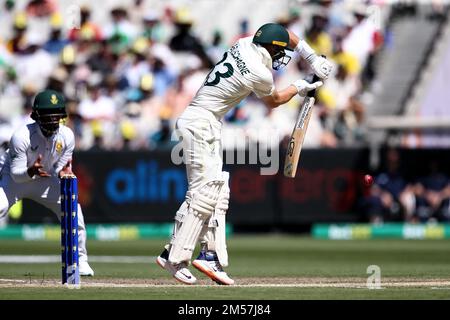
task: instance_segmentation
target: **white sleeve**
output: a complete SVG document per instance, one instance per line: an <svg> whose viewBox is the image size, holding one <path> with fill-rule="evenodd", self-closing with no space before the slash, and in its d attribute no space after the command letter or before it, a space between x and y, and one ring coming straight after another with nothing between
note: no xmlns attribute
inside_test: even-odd
<svg viewBox="0 0 450 320"><path fill-rule="evenodd" d="M62 169L72 157L75 145L75 138L73 133L72 130L66 127L66 129L64 133L65 141L64 151L63 151L61 156L54 166L54 173L56 177L59 177L59 173Z"/></svg>
<svg viewBox="0 0 450 320"><path fill-rule="evenodd" d="M28 168L27 165L27 150L29 145L29 141L26 136L21 134L23 131L18 131L11 138L9 150L11 162L10 169L11 176L13 180L17 183L21 183L33 180L27 173Z"/></svg>
<svg viewBox="0 0 450 320"><path fill-rule="evenodd" d="M253 74L253 76L249 79L251 80L253 89L252 90L256 95L259 98L266 97L264 96L269 96L274 92L275 88L272 74L269 70L265 69L264 72L260 72L259 74Z"/></svg>

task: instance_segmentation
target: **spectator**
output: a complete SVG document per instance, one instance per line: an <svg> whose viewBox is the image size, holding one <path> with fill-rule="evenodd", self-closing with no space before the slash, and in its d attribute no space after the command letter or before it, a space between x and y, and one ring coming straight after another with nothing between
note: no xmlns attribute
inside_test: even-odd
<svg viewBox="0 0 450 320"><path fill-rule="evenodd" d="M355 6L355 8L353 12L356 19L356 22L344 40L342 44L344 51L352 54L356 56L363 70L364 74L363 81L364 85L373 80L375 74L374 65L374 59L375 55L380 48L383 42L383 38L381 33L377 26L373 23L372 19L368 19L368 10L366 6L361 4Z"/></svg>
<svg viewBox="0 0 450 320"><path fill-rule="evenodd" d="M96 24L90 21L91 14L91 10L87 6L83 6L80 10L80 28L72 28L69 33L68 38L71 41L76 41L84 39L92 39L96 41L102 40L103 36L100 27Z"/></svg>
<svg viewBox="0 0 450 320"><path fill-rule="evenodd" d="M120 131L122 138L122 145L120 150L125 151L135 151L139 149L134 147L133 148L132 143L135 139L136 141L136 136L137 134L136 129L133 124L125 119L121 122L120 127Z"/></svg>
<svg viewBox="0 0 450 320"><path fill-rule="evenodd" d="M54 90L60 92L65 92L65 85L66 81L68 78L68 74L66 70L62 66L58 66L52 73L48 79L47 88L48 89Z"/></svg>
<svg viewBox="0 0 450 320"><path fill-rule="evenodd" d="M149 56L149 65L150 65L154 80L154 92L156 96L164 96L167 92L170 87L174 85L177 76L166 64L163 60L158 57L153 56Z"/></svg>
<svg viewBox="0 0 450 320"><path fill-rule="evenodd" d="M411 206L409 202L412 196L412 187L405 180L401 172L400 154L396 149L390 148L386 150L385 158L385 162L378 173L375 177L374 182L370 189L370 193L366 199L366 213L371 223L378 223L386 221L404 221L405 209Z"/></svg>
<svg viewBox="0 0 450 320"><path fill-rule="evenodd" d="M127 81L128 85L133 88L138 88L140 83L141 78L146 74L150 73L150 66L146 58L148 50L148 44L146 38L140 38L135 41L130 53L131 60L125 68L124 76Z"/></svg>
<svg viewBox="0 0 450 320"><path fill-rule="evenodd" d="M5 119L10 119L16 113L15 110L19 110L21 108L23 100L22 93L22 89L18 83L18 76L16 71L13 67L4 65L4 72L2 76L2 71L1 60L0 62L0 115L5 115Z"/></svg>
<svg viewBox="0 0 450 320"><path fill-rule="evenodd" d="M97 74L92 75L87 87L89 95L81 101L79 108L80 114L84 119L89 121L94 119L99 120L103 120L110 121L114 119L116 109L112 100L108 97L103 94L101 84L101 77Z"/></svg>
<svg viewBox="0 0 450 320"><path fill-rule="evenodd" d="M3 43L0 38L0 67L2 68L6 66L11 66L13 61L13 55L7 49L4 43Z"/></svg>
<svg viewBox="0 0 450 320"><path fill-rule="evenodd" d="M122 124L123 128L121 138L123 142L127 142L129 148L133 149L150 148L150 136L159 130L160 126L160 113L163 106L163 97L155 96L154 92L154 78L151 74L147 74L142 77L138 88L131 89L132 91L128 96L128 102L125 107L123 120ZM135 140L128 142L124 140Z"/></svg>
<svg viewBox="0 0 450 320"><path fill-rule="evenodd" d="M160 123L160 127L158 131L150 137L151 143L151 147L155 149L168 148L173 146L171 138L171 124L169 120L162 117Z"/></svg>
<svg viewBox="0 0 450 320"><path fill-rule="evenodd" d="M142 112L142 108L140 104L136 102L128 102L124 107L122 119L120 125L120 143L118 147L119 150L134 150L132 151L147 149L148 147L148 137L147 135L148 129L145 125L144 119L141 114Z"/></svg>
<svg viewBox="0 0 450 320"><path fill-rule="evenodd" d="M238 41L238 39L250 36L253 34L249 31L249 20L244 18L239 21L239 31L238 33L231 42L232 44Z"/></svg>
<svg viewBox="0 0 450 320"><path fill-rule="evenodd" d="M12 11L15 7L15 0L6 0L4 4L4 7L6 11Z"/></svg>
<svg viewBox="0 0 450 320"><path fill-rule="evenodd" d="M311 27L307 30L306 35L306 40L317 53L322 55L331 56L332 50L332 41L330 36L326 33L326 29L328 22L328 17L322 14L317 14L312 17L312 22Z"/></svg>
<svg viewBox="0 0 450 320"><path fill-rule="evenodd" d="M333 50L332 59L338 64L342 65L344 68L346 73L350 76L354 77L359 75L361 71L361 66L356 56L350 52L345 51L343 47L343 43L344 37L338 34L335 39Z"/></svg>
<svg viewBox="0 0 450 320"><path fill-rule="evenodd" d="M83 131L82 133L83 127L82 118L79 113L78 108L79 101L69 97L66 101L66 109L68 116L64 124L73 130L75 137L75 150L83 149L80 145L82 138Z"/></svg>
<svg viewBox="0 0 450 320"><path fill-rule="evenodd" d="M211 44L207 49L207 53L211 61L216 62L220 61L225 51L227 50L223 42L223 38L222 34L223 33L218 30L216 30L213 35L213 39Z"/></svg>
<svg viewBox="0 0 450 320"><path fill-rule="evenodd" d="M304 144L305 147L314 148L324 147L329 148L334 148L338 146L338 141L332 130L331 131L329 127L326 122L328 116L323 105L322 106L318 100L316 107L315 105L310 119L308 127L308 133L305 137Z"/></svg>
<svg viewBox="0 0 450 320"><path fill-rule="evenodd" d="M92 129L93 141L92 146L87 150L91 151L102 151L106 150L104 140L104 135L101 123L95 120L90 123L91 131Z"/></svg>
<svg viewBox="0 0 450 320"><path fill-rule="evenodd" d="M30 38L28 45L21 55L17 57L15 65L17 73L20 74L19 82L20 86L26 83L32 83L38 86L38 90L43 89L46 83L46 81L54 69L56 64L55 60L47 51L43 50L41 44Z"/></svg>
<svg viewBox="0 0 450 320"><path fill-rule="evenodd" d="M446 18L446 12L448 12L448 2L443 0L432 0L431 2L432 12L427 17L431 20L445 20Z"/></svg>
<svg viewBox="0 0 450 320"><path fill-rule="evenodd" d="M84 122L83 134L86 134L86 139L90 139L94 136L93 125L97 125L97 123L101 124L98 130L102 133L105 143L105 147L110 148L114 146L115 124L117 107L116 106L113 99L105 95L104 94L101 85L101 76L98 74L94 74L90 78L87 89L88 89L88 96L81 101L79 107L79 113ZM90 141L85 141L86 145L90 145Z"/></svg>
<svg viewBox="0 0 450 320"><path fill-rule="evenodd" d="M87 58L86 63L92 71L101 73L103 77L107 76L114 68L117 61L117 56L112 52L111 48L108 44L107 41L103 40L98 43L97 50L91 55Z"/></svg>
<svg viewBox="0 0 450 320"><path fill-rule="evenodd" d="M56 55L60 53L61 51L69 42L67 39L62 39L62 29L61 31L62 23L62 16L58 13L52 14L50 25L51 23L51 33L48 41L44 44L43 49L52 54Z"/></svg>
<svg viewBox="0 0 450 320"><path fill-rule="evenodd" d="M9 142L12 135L13 134L11 134L13 130L8 122L0 118L0 159L4 153L5 153L9 146Z"/></svg>
<svg viewBox="0 0 450 320"><path fill-rule="evenodd" d="M159 118L162 109L166 108L165 97L155 95L155 77L151 74L147 74L142 77L140 83L139 87L141 99L139 100L142 110L142 116L146 125L149 129L145 131L156 131L159 126L160 119Z"/></svg>
<svg viewBox="0 0 450 320"><path fill-rule="evenodd" d="M124 43L128 44L132 42L138 35L139 31L135 25L130 22L127 10L122 7L117 7L112 9L110 13L112 19L110 24L106 26L104 30L104 34L107 39L120 38Z"/></svg>
<svg viewBox="0 0 450 320"><path fill-rule="evenodd" d="M416 211L414 216L411 220L421 222L435 221L446 222L450 221L450 182L449 177L440 170L438 160L431 160L429 172L425 177L419 178L415 187L416 205Z"/></svg>
<svg viewBox="0 0 450 320"><path fill-rule="evenodd" d="M102 85L104 89L105 95L111 98L114 102L116 106L121 106L125 104L125 98L121 91L119 89L119 84L118 80L115 75L111 74L107 74L103 79L103 85ZM121 109L120 107L117 109Z"/></svg>
<svg viewBox="0 0 450 320"><path fill-rule="evenodd" d="M338 63L336 76L330 79L324 85L318 92L318 99L323 102L326 108L324 111L330 119L332 123L330 126L334 128L335 135L340 141L342 145L353 145L357 142L364 142L363 120L365 111L363 104L357 98L359 88L357 78L349 76L347 70L344 65Z"/></svg>
<svg viewBox="0 0 450 320"><path fill-rule="evenodd" d="M304 38L305 28L305 24L300 14L300 11L296 8L291 8L289 11L287 19L284 23L288 29L299 36L299 38Z"/></svg>
<svg viewBox="0 0 450 320"><path fill-rule="evenodd" d="M188 84L189 79L191 72L192 71L185 72L180 75L177 79L175 85L168 89L165 99L166 103L172 111L173 116L180 115L187 105L192 98L195 93L190 88Z"/></svg>
<svg viewBox="0 0 450 320"><path fill-rule="evenodd" d="M70 73L75 69L76 65L76 54L74 46L69 44L65 46L62 50L60 54L60 59L61 65L65 68L68 73Z"/></svg>
<svg viewBox="0 0 450 320"><path fill-rule="evenodd" d="M179 9L176 14L175 25L177 29L175 35L170 39L169 44L170 49L176 52L182 52L189 53L193 54L199 58L204 68L210 68L214 65L206 53L206 52L202 43L197 37L193 35L192 30L193 19L192 18L189 11L186 9Z"/></svg>
<svg viewBox="0 0 450 320"><path fill-rule="evenodd" d="M25 13L21 12L14 16L13 34L12 38L7 41L6 46L9 51L14 54L22 54L25 50L27 46L27 43L25 35L28 27L28 23L27 18Z"/></svg>
<svg viewBox="0 0 450 320"><path fill-rule="evenodd" d="M346 108L338 113L337 120L334 126L334 132L336 136L339 140L341 145L346 146L364 146L367 141L367 134L366 129L364 123L365 107L361 102L355 95L349 98Z"/></svg>
<svg viewBox="0 0 450 320"><path fill-rule="evenodd" d="M54 0L30 0L26 6L26 11L28 15L38 17L47 17L51 15L56 12L57 8L57 5Z"/></svg>
<svg viewBox="0 0 450 320"><path fill-rule="evenodd" d="M37 92L37 88L32 84L27 84L23 86L21 94L22 98L21 113L11 118L10 122L12 130L11 135L18 128L25 124L28 124L32 122L30 115L32 111L32 105L34 97Z"/></svg>
<svg viewBox="0 0 450 320"><path fill-rule="evenodd" d="M150 9L144 16L142 20L143 25L144 29L142 36L146 38L152 42L158 42L160 43L165 41L167 36L167 31L164 27L160 20L160 18L156 12Z"/></svg>
<svg viewBox="0 0 450 320"><path fill-rule="evenodd" d="M167 5L160 9L139 0L126 7L115 7L105 15L95 6L81 6L80 29L74 28L65 35L62 28L62 21L55 1L26 1L22 6L16 5L14 1L6 1L0 14L1 24L10 27L0 34L6 39L0 46L0 114L5 121L16 121L23 110L22 106L28 98L23 89L31 84L38 90L45 87L63 91L71 102L72 116L70 120L79 141L76 148L87 149L96 143L91 123L97 119L97 111L102 114L107 109L114 109L114 117L102 120L109 125L102 128L103 149L120 146L124 139L131 150L166 145L153 142L163 137L162 142L173 127L173 121L184 109L214 64L221 59L225 50L222 44L230 39L249 35L253 18L234 16L231 22L238 28L230 35L230 28L214 32L210 44L194 32L194 18L188 10ZM281 22L297 34L306 33L307 39L316 50L327 55L344 68L334 68L340 71L328 79L319 96L305 141L305 145L334 147L364 140L364 107L359 98L361 94L361 72L364 66L360 64L357 55L346 49L358 30L365 34L362 25L368 22L364 15L348 14L347 4L342 1L316 1L303 5L300 12L293 7ZM257 122L261 112L260 105L250 97L224 119L228 125L239 128L243 135ZM300 64L305 60L297 59L299 65L292 64L275 74L275 81L282 86L288 84L310 72L309 67ZM268 126L286 129L296 114L297 101L270 116ZM366 39L375 49L369 52L368 62L376 52L376 32ZM131 102L138 104L140 109L133 116L126 110ZM370 68L366 68L365 81L370 81ZM151 90L146 90L144 84L151 78ZM130 133L130 121L136 129L136 135ZM126 135L120 134L123 120ZM98 89L91 88L92 82L98 82ZM100 108L86 106L99 104ZM353 48L362 49L352 43Z"/></svg>

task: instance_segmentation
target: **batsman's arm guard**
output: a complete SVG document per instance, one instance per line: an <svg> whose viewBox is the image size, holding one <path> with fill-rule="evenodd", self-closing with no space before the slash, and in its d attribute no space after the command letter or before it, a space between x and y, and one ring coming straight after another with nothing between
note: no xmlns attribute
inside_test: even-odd
<svg viewBox="0 0 450 320"><path fill-rule="evenodd" d="M172 239L171 244L172 244L169 256L169 261L174 264L177 264L183 261L188 261L191 259L194 249L203 227L204 223L210 218L214 211L218 201L221 189L224 183L222 180L214 180L208 182L197 191L193 193L189 206L188 212L186 216L184 216L182 224Z"/></svg>

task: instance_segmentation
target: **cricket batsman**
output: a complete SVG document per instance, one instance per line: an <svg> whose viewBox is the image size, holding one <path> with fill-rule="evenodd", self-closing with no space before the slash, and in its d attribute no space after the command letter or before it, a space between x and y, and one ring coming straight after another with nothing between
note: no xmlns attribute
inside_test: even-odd
<svg viewBox="0 0 450 320"><path fill-rule="evenodd" d="M61 205L60 200L60 177L65 174L72 174L71 161L75 143L74 135L71 129L61 124L61 120L67 117L64 97L58 92L51 90L46 90L37 94L33 102L31 118L35 121L18 129L11 138L9 148L0 161L0 219L8 213L9 208L18 201L25 198L33 200L52 210L60 220ZM79 270L79 274L85 276L93 276L94 272L89 265L86 247L86 232L83 215L78 203Z"/></svg>
<svg viewBox="0 0 450 320"><path fill-rule="evenodd" d="M228 208L230 193L228 184L229 174L222 171L221 144L221 120L226 113L252 92L270 108L275 108L286 103L296 95L305 96L309 90L313 90L322 85L322 81L310 83L300 78L283 90L276 90L271 69L277 70L286 65L290 59L285 50L295 51L309 63L314 73L322 79L327 79L332 69L332 64L325 58L317 55L309 45L279 24L269 23L261 26L253 36L240 39L227 51L211 71L196 95L176 122L177 134L182 138L183 158L187 170L188 190L184 201L175 216L175 222L171 239L157 259L157 263L179 281L186 284L194 284L197 280L188 268L197 242L201 242L201 250L199 255L192 263L194 267L219 284L230 285L235 283L222 268L228 266L228 256L225 235L225 218Z"/></svg>

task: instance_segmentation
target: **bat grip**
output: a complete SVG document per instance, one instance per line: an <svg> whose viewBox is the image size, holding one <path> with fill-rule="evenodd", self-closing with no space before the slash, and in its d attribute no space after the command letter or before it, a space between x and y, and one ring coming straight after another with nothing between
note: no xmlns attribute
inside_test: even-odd
<svg viewBox="0 0 450 320"><path fill-rule="evenodd" d="M316 93L316 89L309 91L307 94L308 97L314 97ZM312 79L311 83L314 83L320 80L320 78L316 75L314 73L314 75Z"/></svg>
<svg viewBox="0 0 450 320"><path fill-rule="evenodd" d="M316 74L313 74L313 76L311 82L312 83L314 83L321 80ZM308 92L307 96L310 97L314 97L316 93L316 90L312 90ZM326 56L325 55L321 55L321 57L326 58Z"/></svg>

